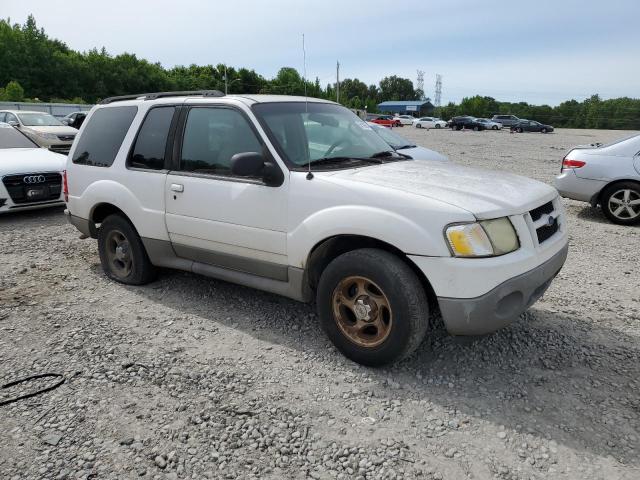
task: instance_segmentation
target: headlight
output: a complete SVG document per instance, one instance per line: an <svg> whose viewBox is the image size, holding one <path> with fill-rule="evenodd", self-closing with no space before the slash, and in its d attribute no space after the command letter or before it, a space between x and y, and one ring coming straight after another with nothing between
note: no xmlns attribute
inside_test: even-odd
<svg viewBox="0 0 640 480"><path fill-rule="evenodd" d="M41 137L41 138L53 140L57 140L58 139L57 135L49 133L37 132L36 130L35 134Z"/></svg>
<svg viewBox="0 0 640 480"><path fill-rule="evenodd" d="M497 219L481 221L476 223L460 224L449 226L445 231L445 235L453 255L459 257L481 257L502 255L519 249L519 241L514 228L510 221L507 217Z"/></svg>

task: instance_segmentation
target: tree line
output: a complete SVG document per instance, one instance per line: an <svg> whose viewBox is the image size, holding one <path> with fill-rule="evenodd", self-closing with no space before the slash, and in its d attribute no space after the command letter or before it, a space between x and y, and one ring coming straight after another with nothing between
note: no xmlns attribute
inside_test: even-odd
<svg viewBox="0 0 640 480"><path fill-rule="evenodd" d="M38 27L33 16L29 16L25 24L11 24L10 20L0 20L0 100L93 103L110 96L159 91L184 90L228 90L228 93L302 95L335 100L337 94L334 82L323 86L319 79L305 80L295 68L285 67L280 69L274 78L268 79L251 69L230 67L223 64L178 66L169 69L128 53L112 56L104 48L80 52L72 50L63 42L48 37L44 30ZM456 115L471 115L481 117L490 117L495 114L513 114L523 118L533 119L560 127L589 128L640 129L640 100L628 98L604 100L595 95L581 102L570 100L555 107L524 103L500 102L491 97L476 96L465 98L458 104L451 103L436 110L435 114L446 119ZM406 100L425 99L424 92L415 89L411 80L394 75L383 78L377 85L368 85L356 78L340 81L339 102L348 107L376 112L378 103L389 100Z"/></svg>

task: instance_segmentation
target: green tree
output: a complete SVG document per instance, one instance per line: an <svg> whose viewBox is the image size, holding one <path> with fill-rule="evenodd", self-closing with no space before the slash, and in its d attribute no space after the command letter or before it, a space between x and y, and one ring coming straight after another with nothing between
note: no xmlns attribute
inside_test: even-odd
<svg viewBox="0 0 640 480"><path fill-rule="evenodd" d="M9 101L17 101L19 102L24 100L24 90L20 84L16 81L10 81L6 86L4 90L4 98Z"/></svg>
<svg viewBox="0 0 640 480"><path fill-rule="evenodd" d="M413 100L417 99L413 84L411 80L392 75L393 76L386 77L381 80L379 84L380 92L380 101L399 100Z"/></svg>

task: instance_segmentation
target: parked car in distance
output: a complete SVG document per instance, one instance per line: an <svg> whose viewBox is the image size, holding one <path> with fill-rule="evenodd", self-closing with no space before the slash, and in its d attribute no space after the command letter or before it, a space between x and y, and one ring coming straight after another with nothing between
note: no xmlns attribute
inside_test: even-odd
<svg viewBox="0 0 640 480"><path fill-rule="evenodd" d="M451 129L458 130L462 130L463 128L470 129L475 131L479 131L487 129L483 123L479 122L477 118L469 116L458 116L451 119L448 124Z"/></svg>
<svg viewBox="0 0 640 480"><path fill-rule="evenodd" d="M390 115L376 115L371 119L367 121L369 121L381 125L388 127L401 127L402 123Z"/></svg>
<svg viewBox="0 0 640 480"><path fill-rule="evenodd" d="M520 133L527 132L532 132L549 133L554 131L553 127L536 121L523 119L514 125L510 126L510 130Z"/></svg>
<svg viewBox="0 0 640 480"><path fill-rule="evenodd" d="M416 145L402 136L387 128L371 122L368 123L374 131L381 136L383 140L391 146L395 150L403 155L407 155L416 160L443 161L448 161L449 158L435 151Z"/></svg>
<svg viewBox="0 0 640 480"><path fill-rule="evenodd" d="M13 110L0 110L0 122L8 123L28 136L38 145L49 149L57 153L67 154L77 133L76 129L65 125L57 119L48 113L35 111Z"/></svg>
<svg viewBox="0 0 640 480"><path fill-rule="evenodd" d="M87 111L78 111L69 114L59 120L65 125L71 126L79 115L83 115L86 116Z"/></svg>
<svg viewBox="0 0 640 480"><path fill-rule="evenodd" d="M406 125L412 125L415 119L416 118L410 115L397 115L393 117L396 121L400 122L403 126Z"/></svg>
<svg viewBox="0 0 640 480"><path fill-rule="evenodd" d="M640 135L634 135L609 144L595 144L575 147L564 157L560 173L555 180L556 187L563 197L590 203L593 207L600 205L607 218L614 223L628 225L640 223Z"/></svg>
<svg viewBox="0 0 640 480"><path fill-rule="evenodd" d="M46 149L40 147L27 136L12 126L6 123L0 123L0 213L49 207L63 205L64 201L62 194L62 173L65 167L65 158Z"/></svg>
<svg viewBox="0 0 640 480"><path fill-rule="evenodd" d="M503 124L484 118L478 118L477 120L482 123L483 123L486 129L497 130L499 130L503 128Z"/></svg>
<svg viewBox="0 0 640 480"><path fill-rule="evenodd" d="M216 91L123 96L107 99L92 109L66 161L66 184L68 220L83 233L97 240L101 266L109 279L136 286L153 280L156 267L176 268L280 294L301 301L315 301L320 325L337 348L352 360L368 365L383 365L411 355L427 335L432 304L450 332L457 335L486 334L508 325L542 295L566 260L568 240L565 215L558 192L548 184L511 174L470 168L450 162L415 161L397 153L364 121L341 105L320 99L271 95L225 95Z"/></svg>
<svg viewBox="0 0 640 480"><path fill-rule="evenodd" d="M520 121L520 120L517 116L513 115L494 115L491 120L498 123L502 124L505 127L510 127L514 125Z"/></svg>
<svg viewBox="0 0 640 480"><path fill-rule="evenodd" d="M424 128L429 129L433 128L438 129L447 127L447 122L436 117L422 117L414 120L413 125L417 128Z"/></svg>

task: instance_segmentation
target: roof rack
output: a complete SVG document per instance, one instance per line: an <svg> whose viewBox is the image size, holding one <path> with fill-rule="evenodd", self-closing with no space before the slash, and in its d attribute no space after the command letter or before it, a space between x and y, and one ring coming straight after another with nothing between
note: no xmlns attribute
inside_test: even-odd
<svg viewBox="0 0 640 480"><path fill-rule="evenodd" d="M116 102L136 99L149 100L154 100L160 98L170 97L191 96L216 97L222 97L226 95L218 90L199 90L197 91L184 91L162 92L139 94L134 94L110 97L106 98L99 102L99 104L108 104Z"/></svg>

